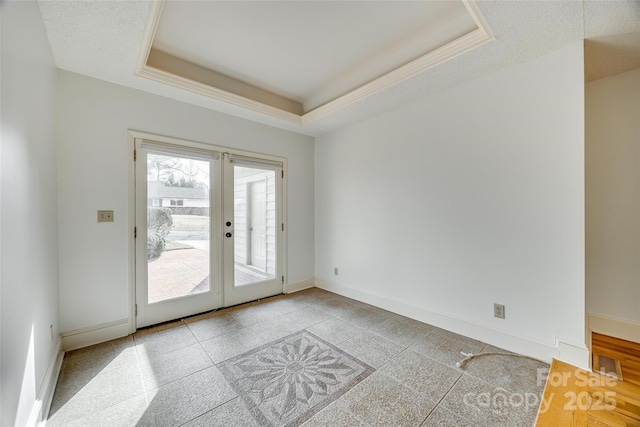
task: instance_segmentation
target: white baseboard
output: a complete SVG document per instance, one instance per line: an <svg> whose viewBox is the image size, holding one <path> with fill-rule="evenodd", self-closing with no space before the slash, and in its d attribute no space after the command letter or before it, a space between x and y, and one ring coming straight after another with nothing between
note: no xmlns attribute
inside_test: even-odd
<svg viewBox="0 0 640 427"><path fill-rule="evenodd" d="M556 337L556 345L558 352L556 359L581 368L588 371L591 371L590 352L586 344L582 344L570 342L559 337Z"/></svg>
<svg viewBox="0 0 640 427"><path fill-rule="evenodd" d="M131 332L130 320L126 318L86 328L78 329L66 332L62 334L62 348L66 351L73 350L104 342L129 335Z"/></svg>
<svg viewBox="0 0 640 427"><path fill-rule="evenodd" d="M42 383L39 390L31 412L27 426L32 427L41 426L45 424L47 418L57 383L63 359L64 353L62 349L62 340L58 338L58 342L53 353Z"/></svg>
<svg viewBox="0 0 640 427"><path fill-rule="evenodd" d="M575 366L588 369L589 352L586 346L567 342L557 337L555 343L546 343L521 335L506 331L496 329L471 320L444 313L440 313L406 302L332 283L316 278L315 283L316 287L367 303L404 316L484 342L507 350L539 359L548 363L554 358L562 360Z"/></svg>
<svg viewBox="0 0 640 427"><path fill-rule="evenodd" d="M315 286L315 278L311 278L305 279L289 283L287 283L285 293L290 293L299 291L311 288Z"/></svg>
<svg viewBox="0 0 640 427"><path fill-rule="evenodd" d="M590 340L591 332L594 332L626 340L640 343L640 322L612 317L593 313L587 313L587 323L588 337Z"/></svg>

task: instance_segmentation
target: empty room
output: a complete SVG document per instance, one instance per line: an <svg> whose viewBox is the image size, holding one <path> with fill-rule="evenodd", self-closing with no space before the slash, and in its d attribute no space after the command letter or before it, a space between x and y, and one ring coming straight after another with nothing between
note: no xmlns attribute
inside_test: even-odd
<svg viewBox="0 0 640 427"><path fill-rule="evenodd" d="M346 1L10 0L1 2L0 178L0 426L427 426L640 426L640 3L634 0L608 1Z"/></svg>

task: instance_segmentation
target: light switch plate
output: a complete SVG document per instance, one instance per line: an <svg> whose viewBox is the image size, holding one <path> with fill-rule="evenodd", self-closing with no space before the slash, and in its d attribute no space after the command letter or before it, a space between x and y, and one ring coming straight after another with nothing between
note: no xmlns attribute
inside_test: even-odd
<svg viewBox="0 0 640 427"><path fill-rule="evenodd" d="M99 210L97 213L98 222L113 222L114 220L114 212L111 210Z"/></svg>
<svg viewBox="0 0 640 427"><path fill-rule="evenodd" d="M498 304L494 303L494 317L502 319L505 319L505 306L501 304Z"/></svg>

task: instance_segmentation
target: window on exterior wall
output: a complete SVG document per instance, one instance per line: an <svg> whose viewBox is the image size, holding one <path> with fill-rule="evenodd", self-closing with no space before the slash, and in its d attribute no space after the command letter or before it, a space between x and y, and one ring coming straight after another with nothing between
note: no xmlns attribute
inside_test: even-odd
<svg viewBox="0 0 640 427"><path fill-rule="evenodd" d="M152 204L152 206L157 207L161 206L160 200L158 199L153 199Z"/></svg>
<svg viewBox="0 0 640 427"><path fill-rule="evenodd" d="M182 200L171 200L170 203L171 206L182 206L184 205L184 201Z"/></svg>

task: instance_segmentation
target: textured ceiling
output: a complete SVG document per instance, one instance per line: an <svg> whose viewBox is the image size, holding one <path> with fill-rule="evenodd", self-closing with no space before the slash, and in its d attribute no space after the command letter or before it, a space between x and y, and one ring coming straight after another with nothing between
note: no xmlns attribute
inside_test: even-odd
<svg viewBox="0 0 640 427"><path fill-rule="evenodd" d="M41 0L39 4L57 66L63 69L249 119L305 134L315 136L418 100L470 80L543 54L584 38L597 40L607 36L640 32L640 1L499 1L479 1L478 6L497 40L458 57L372 96L303 127L206 97L138 77L134 75L150 7L150 1L63 1Z"/></svg>
<svg viewBox="0 0 640 427"><path fill-rule="evenodd" d="M458 1L365 1L296 2L286 1L250 2L165 2L153 42L153 48L173 56L215 71L303 104L305 112L313 109L476 29L476 24L462 2Z"/></svg>

